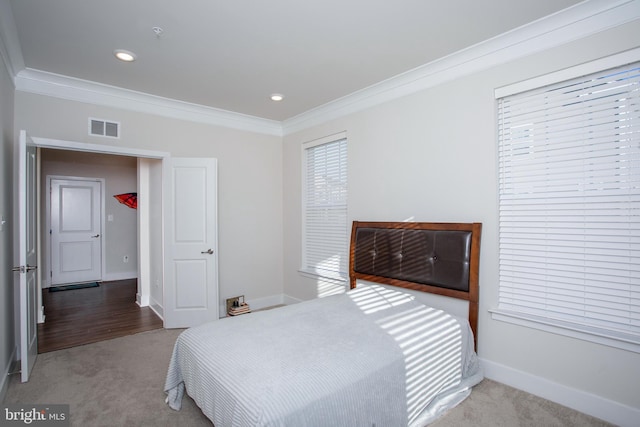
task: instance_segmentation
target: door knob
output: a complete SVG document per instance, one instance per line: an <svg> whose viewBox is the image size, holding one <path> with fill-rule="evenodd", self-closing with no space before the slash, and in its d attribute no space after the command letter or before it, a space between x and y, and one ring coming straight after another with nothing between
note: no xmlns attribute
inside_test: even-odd
<svg viewBox="0 0 640 427"><path fill-rule="evenodd" d="M211 249L206 250L208 251L203 251L200 253L205 254L212 254L215 252Z"/></svg>
<svg viewBox="0 0 640 427"><path fill-rule="evenodd" d="M10 271L24 273L38 269L37 268L37 266L31 266L27 264L26 266L21 266L13 267Z"/></svg>
<svg viewBox="0 0 640 427"><path fill-rule="evenodd" d="M101 235L99 234L94 235L96 236L90 236L93 238L97 238Z"/></svg>

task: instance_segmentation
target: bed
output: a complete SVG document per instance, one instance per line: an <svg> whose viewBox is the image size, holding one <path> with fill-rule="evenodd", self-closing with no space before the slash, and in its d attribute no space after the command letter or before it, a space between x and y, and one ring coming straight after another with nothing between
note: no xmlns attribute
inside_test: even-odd
<svg viewBox="0 0 640 427"><path fill-rule="evenodd" d="M216 426L377 426L426 425L469 395L471 387L483 379L475 351L477 343L478 277L481 223L356 222L352 225L349 266L350 290L344 293L269 310L223 319L186 330L176 340L165 383L167 402L172 409L179 410L185 391ZM460 317L423 303L416 295L424 292L464 301L468 316Z"/></svg>

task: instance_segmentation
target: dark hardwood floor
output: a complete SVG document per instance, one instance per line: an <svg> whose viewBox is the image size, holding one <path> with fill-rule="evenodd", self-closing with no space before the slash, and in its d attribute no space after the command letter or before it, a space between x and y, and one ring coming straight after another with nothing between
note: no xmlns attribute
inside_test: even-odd
<svg viewBox="0 0 640 427"><path fill-rule="evenodd" d="M38 353L43 353L119 337L145 331L162 328L162 320L148 307L139 307L136 303L137 279L120 281L102 282L99 287L53 292L43 289L43 302L45 313L45 323L38 325Z"/></svg>

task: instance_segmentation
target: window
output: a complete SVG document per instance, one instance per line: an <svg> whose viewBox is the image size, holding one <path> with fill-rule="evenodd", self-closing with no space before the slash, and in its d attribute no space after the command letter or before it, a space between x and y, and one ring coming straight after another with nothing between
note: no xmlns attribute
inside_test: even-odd
<svg viewBox="0 0 640 427"><path fill-rule="evenodd" d="M303 177L304 181L303 194L303 242L302 271L316 275L333 278L345 279L347 275L348 258L347 254L348 242L347 203L347 143L346 134L342 133L303 144Z"/></svg>
<svg viewBox="0 0 640 427"><path fill-rule="evenodd" d="M498 98L499 176L499 304L493 318L532 326L640 352L640 62L637 62L534 89Z"/></svg>

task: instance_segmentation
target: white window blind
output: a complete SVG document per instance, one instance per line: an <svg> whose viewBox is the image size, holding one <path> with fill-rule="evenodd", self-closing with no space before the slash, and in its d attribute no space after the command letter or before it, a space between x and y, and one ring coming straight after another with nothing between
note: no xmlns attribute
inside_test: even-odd
<svg viewBox="0 0 640 427"><path fill-rule="evenodd" d="M305 171L304 176L304 190L303 271L322 276L337 278L345 278L347 274L348 258L347 254L348 240L347 211L347 139L342 133L339 139L328 138L330 142L312 143L304 146Z"/></svg>
<svg viewBox="0 0 640 427"><path fill-rule="evenodd" d="M515 314L519 317L635 344L640 342L640 62L498 99L499 157L499 251L500 263L499 312Z"/></svg>

